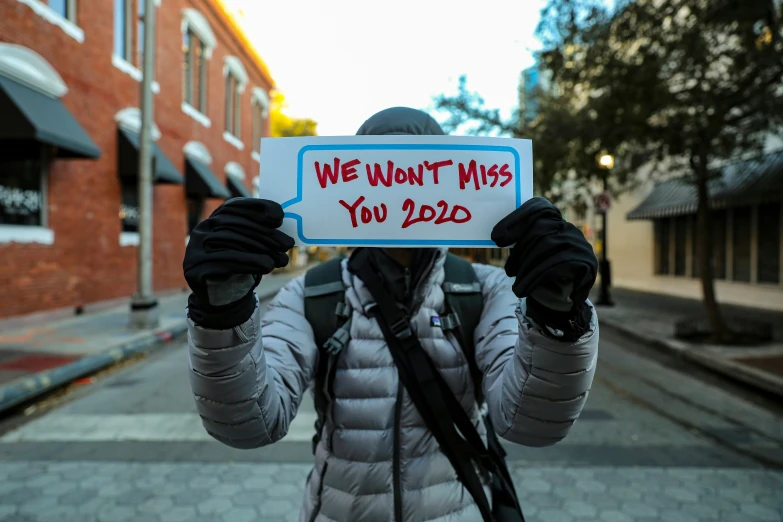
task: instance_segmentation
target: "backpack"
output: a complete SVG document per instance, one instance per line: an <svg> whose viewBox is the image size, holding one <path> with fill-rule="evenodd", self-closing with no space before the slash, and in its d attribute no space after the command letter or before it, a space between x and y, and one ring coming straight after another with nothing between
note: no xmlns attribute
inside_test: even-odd
<svg viewBox="0 0 783 522"><path fill-rule="evenodd" d="M318 365L314 379L314 403L317 416L313 446L313 453L321 436L326 411L330 404L337 356L350 340L351 310L345 301L345 287L342 280L342 258L336 258L320 264L308 271L305 276L305 315L313 330L316 343L319 349ZM445 314L433 319L433 325L438 324L445 331L454 330L468 362L478 402L483 405L482 376L475 362L474 332L479 322L483 306L481 287L470 262L449 252L444 263L445 278L442 285L446 307Z"/></svg>

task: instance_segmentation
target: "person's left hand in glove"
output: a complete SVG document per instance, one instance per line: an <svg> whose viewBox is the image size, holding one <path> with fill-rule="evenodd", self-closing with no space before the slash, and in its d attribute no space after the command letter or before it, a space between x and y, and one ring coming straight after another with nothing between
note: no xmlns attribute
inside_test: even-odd
<svg viewBox="0 0 783 522"><path fill-rule="evenodd" d="M516 278L512 288L516 296L526 299L528 316L541 326L546 326L564 341L576 341L588 330L593 311L586 301L597 276L598 261L591 246L581 231L572 224L564 220L559 210L545 198L532 198L496 224L490 237L500 247L512 247L505 265L506 275Z"/></svg>

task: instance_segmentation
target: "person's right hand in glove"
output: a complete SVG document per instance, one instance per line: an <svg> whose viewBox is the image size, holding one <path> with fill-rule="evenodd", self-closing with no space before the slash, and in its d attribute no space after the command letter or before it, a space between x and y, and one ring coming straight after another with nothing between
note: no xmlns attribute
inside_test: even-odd
<svg viewBox="0 0 783 522"><path fill-rule="evenodd" d="M252 315L256 306L255 290L264 274L287 265L288 259L286 252L294 246L294 239L277 229L282 225L284 211L277 202L253 198L235 198L226 201L192 231L183 262L184 276L192 292L188 302L188 315L196 325L207 329L224 330L233 328L246 322Z"/></svg>

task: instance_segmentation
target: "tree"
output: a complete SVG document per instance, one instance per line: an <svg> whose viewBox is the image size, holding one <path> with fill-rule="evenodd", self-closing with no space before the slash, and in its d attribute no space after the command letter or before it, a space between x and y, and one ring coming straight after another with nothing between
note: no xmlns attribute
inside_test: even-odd
<svg viewBox="0 0 783 522"><path fill-rule="evenodd" d="M527 94L526 104L521 104L508 120L503 119L498 110L487 107L480 95L467 89L467 79L463 75L460 79L457 95L452 96L440 95L435 100L436 107L449 115L442 125L449 133L459 129L473 135L497 134L517 138L531 139L533 143L534 177L534 192L545 196L556 204L566 203L573 206L584 206L588 202L579 200L563 200L564 195L560 188L568 181L578 194L592 193L596 182L603 179L607 172L599 167L596 159L603 151L592 123L580 117L576 100L580 99L579 86L557 84L548 89L539 87ZM630 181L632 169L618 167L611 171L614 186L618 191L627 186ZM629 165L638 166L639 161L636 157ZM524 105L531 105L536 108L531 111Z"/></svg>
<svg viewBox="0 0 783 522"><path fill-rule="evenodd" d="M288 107L283 93L278 91L273 95L270 113L270 131L271 137L284 137L313 136L317 136L317 122L308 118L294 118L287 115L285 111Z"/></svg>
<svg viewBox="0 0 783 522"><path fill-rule="evenodd" d="M629 156L637 166L643 159L654 172L660 171L664 159L668 173L678 173L695 186L698 194L697 223L697 257L705 306L714 342L727 343L733 338L723 319L714 292L710 219L709 186L719 174L719 163L742 154L761 153L765 137L783 125L783 35L779 23L782 9L771 0L642 0L621 2L613 14L594 0L549 0L536 33L544 45L542 66L551 72L555 83L585 96L575 108L581 131L590 129L587 142L614 152L619 161Z"/></svg>
<svg viewBox="0 0 783 522"><path fill-rule="evenodd" d="M442 123L445 131L450 132L460 129L471 135L482 135L493 134L519 138L532 139L534 148L534 192L545 195L556 202L557 198L552 192L553 186L565 179L574 162L565 159L574 154L577 148L573 146L578 134L574 126L576 123L569 108L563 105L562 98L538 91L536 98L537 105L536 118L526 120L524 108L520 107L508 120L502 118L498 110L487 107L484 101L479 94L468 90L466 77L462 76L459 81L458 93L454 96L441 95L435 99L436 108L448 112L448 119Z"/></svg>

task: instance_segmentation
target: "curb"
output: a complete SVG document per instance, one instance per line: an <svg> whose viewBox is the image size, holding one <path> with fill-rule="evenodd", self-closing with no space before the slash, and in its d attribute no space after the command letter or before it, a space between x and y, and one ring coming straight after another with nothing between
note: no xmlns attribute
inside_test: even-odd
<svg viewBox="0 0 783 522"><path fill-rule="evenodd" d="M4 386L0 386L0 414L13 407L52 390L63 386L75 380L120 362L134 355L145 353L149 353L161 348L179 336L187 332L187 321L183 319L170 327L156 330L136 340L123 342L109 348L101 353L87 356L65 365L19 378ZM260 300L266 299L275 295L283 287L257 292Z"/></svg>
<svg viewBox="0 0 783 522"><path fill-rule="evenodd" d="M682 358L717 373L764 391L783 397L783 379L723 357L714 357L700 352L691 348L686 344L672 339L662 339L638 332L618 321L602 318L599 323L616 330L636 341L646 344Z"/></svg>

